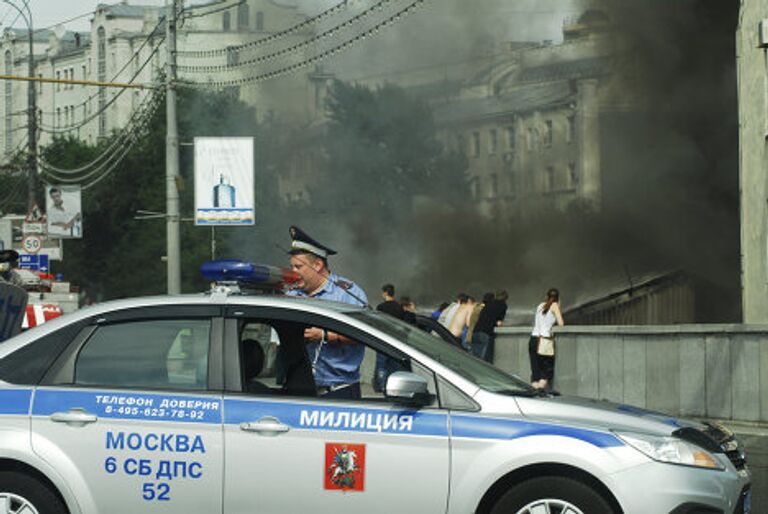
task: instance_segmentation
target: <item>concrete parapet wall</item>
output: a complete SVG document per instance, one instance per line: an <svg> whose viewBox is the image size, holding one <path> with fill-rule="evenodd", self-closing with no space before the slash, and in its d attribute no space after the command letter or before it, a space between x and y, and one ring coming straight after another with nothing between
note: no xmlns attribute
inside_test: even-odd
<svg viewBox="0 0 768 514"><path fill-rule="evenodd" d="M563 393L613 401L665 412L673 415L768 423L768 325L673 325L669 326L576 326L564 327L556 332L557 350L555 377L555 388ZM517 375L526 380L530 379L528 348L530 328L502 327L497 330L495 365Z"/></svg>

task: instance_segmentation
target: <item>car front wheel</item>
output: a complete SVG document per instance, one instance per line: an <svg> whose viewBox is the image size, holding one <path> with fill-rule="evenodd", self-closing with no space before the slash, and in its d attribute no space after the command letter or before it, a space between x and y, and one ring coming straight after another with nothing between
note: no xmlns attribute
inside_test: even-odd
<svg viewBox="0 0 768 514"><path fill-rule="evenodd" d="M0 514L66 514L67 510L61 500L49 487L32 477L22 473L5 471L0 473Z"/></svg>
<svg viewBox="0 0 768 514"><path fill-rule="evenodd" d="M606 500L598 493L588 486L575 480L561 477L540 477L527 480L513 487L502 496L492 510L490 514L616 514Z"/></svg>

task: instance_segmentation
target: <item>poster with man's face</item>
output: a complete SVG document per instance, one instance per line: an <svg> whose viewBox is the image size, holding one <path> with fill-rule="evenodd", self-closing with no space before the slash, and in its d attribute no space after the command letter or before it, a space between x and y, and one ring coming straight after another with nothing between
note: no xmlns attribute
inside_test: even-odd
<svg viewBox="0 0 768 514"><path fill-rule="evenodd" d="M46 209L48 238L82 238L81 190L80 186L70 186L48 185L46 189Z"/></svg>

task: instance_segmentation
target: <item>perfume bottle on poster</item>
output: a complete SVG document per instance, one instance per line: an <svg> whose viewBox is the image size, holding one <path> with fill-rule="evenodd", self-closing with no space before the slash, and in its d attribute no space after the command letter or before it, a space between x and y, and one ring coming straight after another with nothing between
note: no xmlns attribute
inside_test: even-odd
<svg viewBox="0 0 768 514"><path fill-rule="evenodd" d="M216 208L235 208L235 187L228 183L228 181L223 174L220 174L219 183L213 187L213 206Z"/></svg>

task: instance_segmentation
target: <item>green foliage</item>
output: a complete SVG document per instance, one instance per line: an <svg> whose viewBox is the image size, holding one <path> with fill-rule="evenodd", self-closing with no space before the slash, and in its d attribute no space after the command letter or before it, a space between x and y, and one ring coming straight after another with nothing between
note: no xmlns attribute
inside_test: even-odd
<svg viewBox="0 0 768 514"><path fill-rule="evenodd" d="M161 105L151 121L147 133L109 176L83 194L84 237L80 240L67 240L64 244L64 261L53 266L55 272L63 272L70 281L81 285L92 298L98 300L149 294L162 294L166 289L166 265L162 258L166 252L166 224L164 218L136 220L137 210L165 212L166 181L165 176L165 106ZM256 134L255 112L232 95L182 91L178 102L180 142L187 143L197 136L247 136ZM195 227L190 221L182 221L181 235L182 241L182 290L186 292L202 291L206 285L199 275L199 264L210 258L211 232L209 228ZM59 138L43 150L46 160L60 167L74 167L92 159L109 141L95 147L74 139ZM180 173L181 177L180 206L182 218L193 218L194 195L192 146L182 145L180 151Z"/></svg>
<svg viewBox="0 0 768 514"><path fill-rule="evenodd" d="M438 138L429 105L408 95L404 89L389 84L375 89L336 81L331 88L328 103L330 121L325 142L327 185L319 189L319 200L326 205L342 205L359 216L407 223L412 214L412 198L418 195L430 196L440 200L447 200L464 195L468 191L464 173L467 165L459 155L446 154Z"/></svg>

